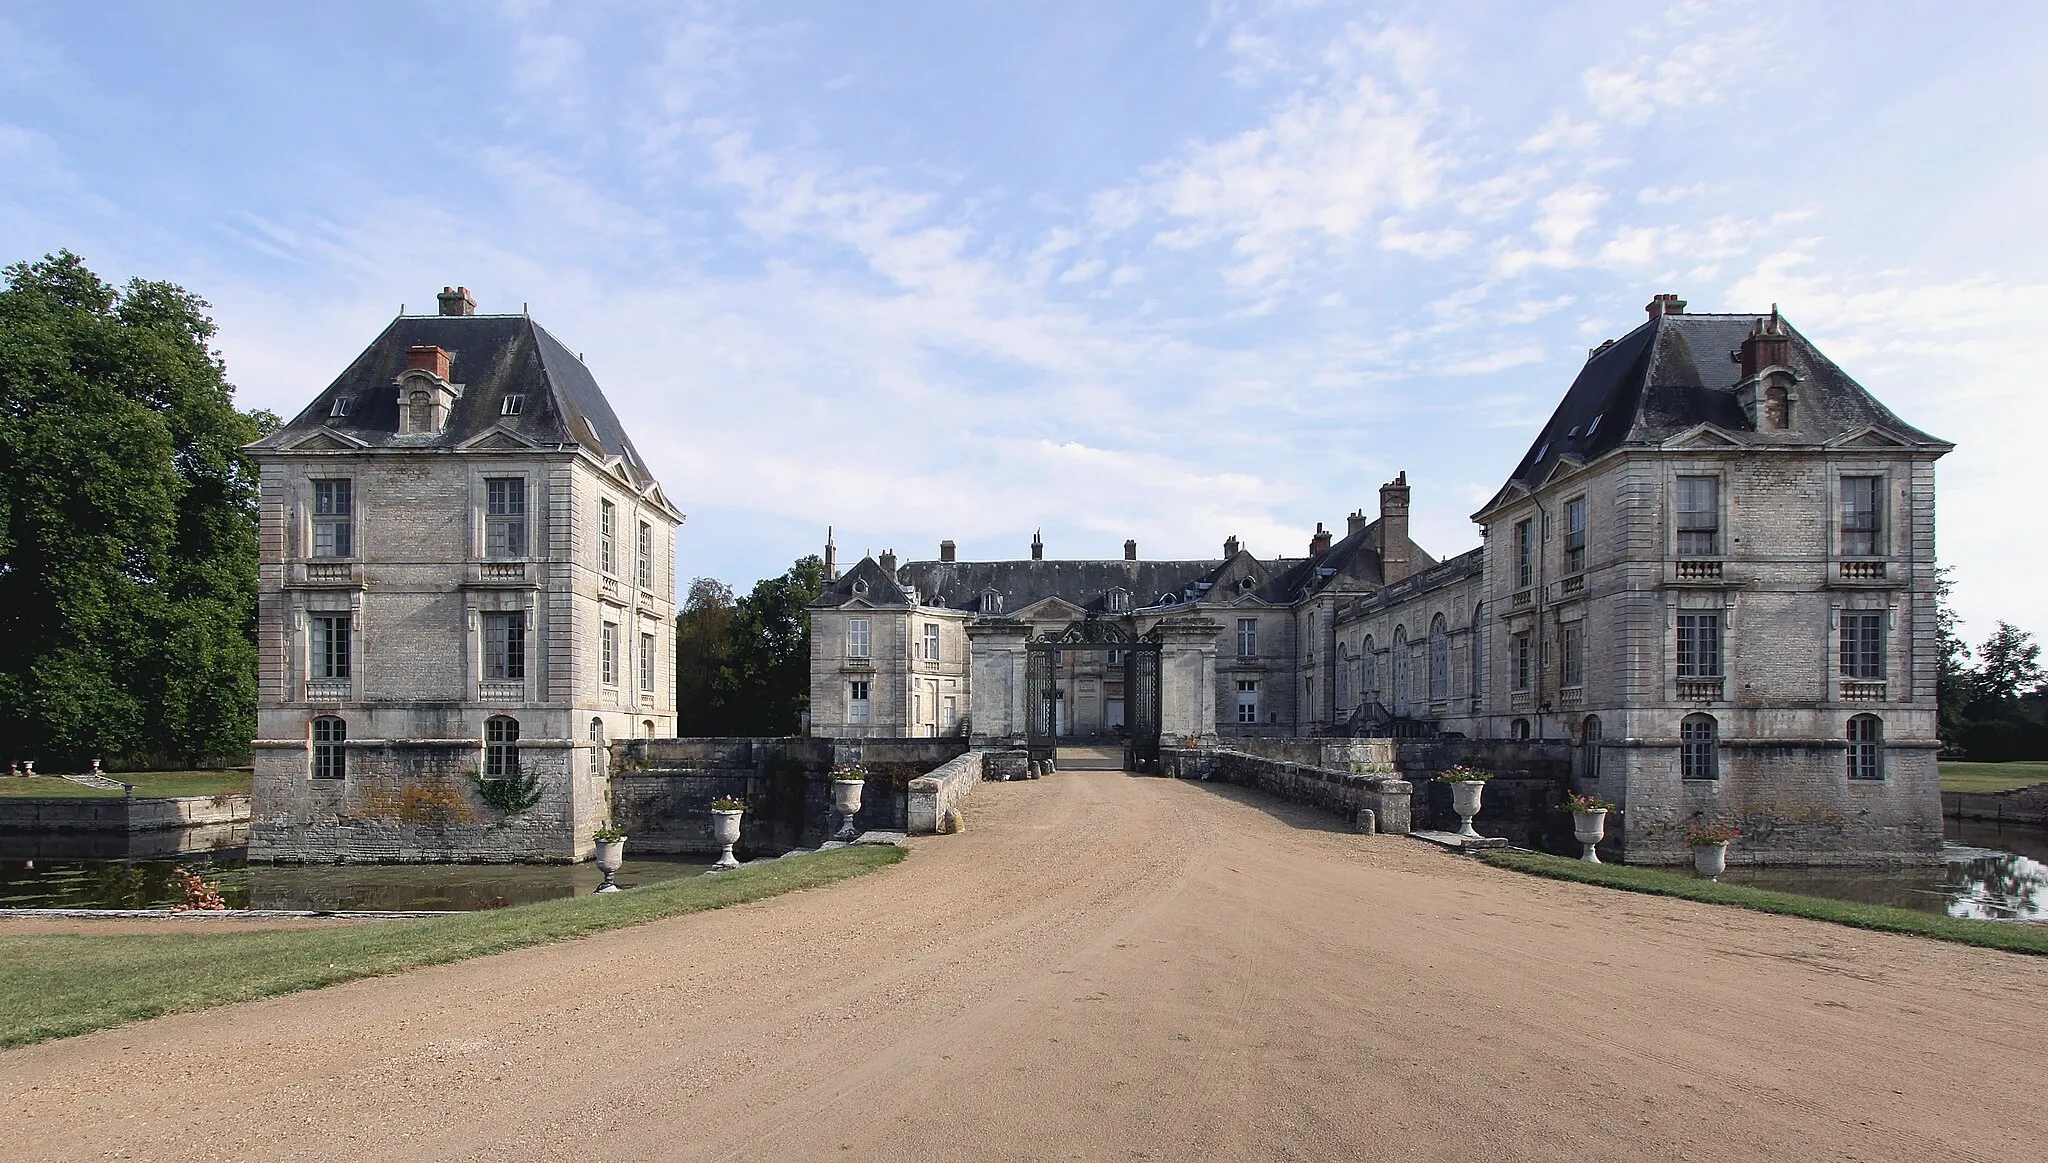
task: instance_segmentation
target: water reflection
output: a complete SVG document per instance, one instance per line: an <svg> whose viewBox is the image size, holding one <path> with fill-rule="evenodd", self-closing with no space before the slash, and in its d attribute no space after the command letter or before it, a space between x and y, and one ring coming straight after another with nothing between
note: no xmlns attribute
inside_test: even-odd
<svg viewBox="0 0 2048 1163"><path fill-rule="evenodd" d="M171 869L181 866L218 882L230 908L351 911L477 910L590 894L603 880L593 865L339 865L293 866L249 865L241 851L186 853L171 859L92 860L39 857L0 852L0 908L156 908L183 902L182 888L172 884ZM704 871L706 862L659 857L629 858L616 879L625 889Z"/></svg>
<svg viewBox="0 0 2048 1163"><path fill-rule="evenodd" d="M1941 865L1901 869L1731 867L1721 881L1830 898L1894 906L1959 917L1996 920L2048 921L2048 834L2039 829L2018 829L1985 822L1949 820Z"/></svg>

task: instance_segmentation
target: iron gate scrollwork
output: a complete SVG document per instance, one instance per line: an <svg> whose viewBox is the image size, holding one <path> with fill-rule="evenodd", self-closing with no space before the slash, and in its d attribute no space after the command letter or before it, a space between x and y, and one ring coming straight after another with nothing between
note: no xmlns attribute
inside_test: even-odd
<svg viewBox="0 0 2048 1163"><path fill-rule="evenodd" d="M1126 768L1147 771L1158 762L1161 738L1161 648L1157 638L1137 637L1119 623L1091 617L1068 625L1064 630L1027 643L1027 750L1032 761L1054 759L1062 723L1060 682L1063 670L1072 673L1065 656L1070 651L1109 651L1121 654L1123 690Z"/></svg>

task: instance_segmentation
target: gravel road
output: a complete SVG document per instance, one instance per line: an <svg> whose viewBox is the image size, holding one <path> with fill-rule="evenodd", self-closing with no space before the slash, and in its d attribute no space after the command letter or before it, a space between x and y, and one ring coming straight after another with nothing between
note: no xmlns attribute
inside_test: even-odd
<svg viewBox="0 0 2048 1163"><path fill-rule="evenodd" d="M1229 788L1090 771L977 789L964 835L921 839L904 865L833 887L580 940L0 1053L0 1159L797 1160L2028 1160L2048 1158L2048 1105L2040 1102L2048 960L1522 877L1464 861L1403 838L1347 835L1315 815Z"/></svg>

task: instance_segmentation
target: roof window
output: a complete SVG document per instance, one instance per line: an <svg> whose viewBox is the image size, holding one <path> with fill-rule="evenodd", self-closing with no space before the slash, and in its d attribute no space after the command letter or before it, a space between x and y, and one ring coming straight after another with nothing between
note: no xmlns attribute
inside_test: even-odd
<svg viewBox="0 0 2048 1163"><path fill-rule="evenodd" d="M1590 438L1596 432L1604 418L1604 413L1596 416L1590 425L1587 427L1585 435Z"/></svg>
<svg viewBox="0 0 2048 1163"><path fill-rule="evenodd" d="M330 417L346 417L350 415L353 398L349 396L338 396L333 400L330 411Z"/></svg>
<svg viewBox="0 0 2048 1163"><path fill-rule="evenodd" d="M523 413L524 394L508 394L502 398L501 407L501 416L517 416Z"/></svg>

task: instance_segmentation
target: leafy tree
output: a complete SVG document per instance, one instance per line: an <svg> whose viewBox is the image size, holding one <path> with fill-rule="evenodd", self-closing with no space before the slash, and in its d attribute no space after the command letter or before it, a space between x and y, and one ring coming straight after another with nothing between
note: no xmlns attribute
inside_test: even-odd
<svg viewBox="0 0 2048 1163"><path fill-rule="evenodd" d="M1967 723L1967 710L1975 695L1975 674L1970 664L1970 649L1959 633L1960 619L1950 602L1953 586L1952 567L1941 567L1936 574L1936 622L1938 658L1937 683L1938 733L1945 745L1954 748Z"/></svg>
<svg viewBox="0 0 2048 1163"><path fill-rule="evenodd" d="M255 475L242 448L267 420L237 412L219 355L208 346L215 330L203 300L172 284L135 279L117 290L89 270L75 254L64 252L6 267L0 295L0 748L17 755L76 760L89 755L202 757L244 754L254 730Z"/></svg>
<svg viewBox="0 0 2048 1163"><path fill-rule="evenodd" d="M2032 635L2001 620L1992 636L1977 648L1982 661L1976 672L1974 684L1978 698L2002 702L2017 699L2038 689L2044 682L2044 673L2039 664L2040 647L2032 640Z"/></svg>
<svg viewBox="0 0 2048 1163"><path fill-rule="evenodd" d="M677 729L680 736L703 736L719 734L719 708L715 703L715 680L731 654L735 603L731 587L713 578L699 577L691 582L683 609L677 619L676 663L677 667Z"/></svg>
<svg viewBox="0 0 2048 1163"><path fill-rule="evenodd" d="M781 577L760 580L746 597L739 599L733 611L730 654L713 682L716 734L747 736L784 736L799 732L802 713L808 708L810 625L807 606L819 596L825 583L824 564L816 554L798 559Z"/></svg>

